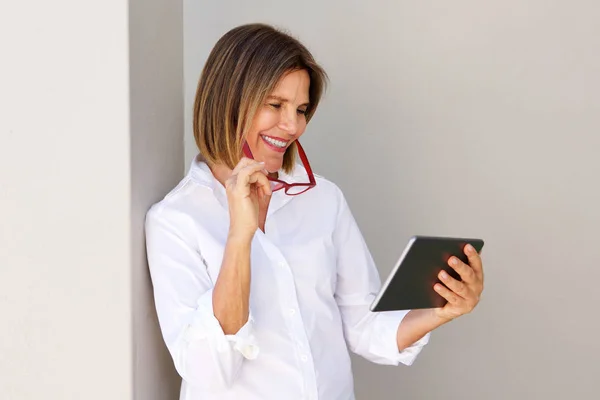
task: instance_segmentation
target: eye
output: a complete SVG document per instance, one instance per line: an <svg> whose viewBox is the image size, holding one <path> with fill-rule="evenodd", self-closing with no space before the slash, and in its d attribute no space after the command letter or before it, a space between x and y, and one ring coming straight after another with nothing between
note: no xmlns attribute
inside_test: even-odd
<svg viewBox="0 0 600 400"><path fill-rule="evenodd" d="M302 110L303 109L299 109L297 110L298 114L302 115L306 115L307 111L306 109Z"/></svg>
<svg viewBox="0 0 600 400"><path fill-rule="evenodd" d="M270 103L272 104L268 104L272 107L276 109L280 109L281 108L281 104L274 103Z"/></svg>

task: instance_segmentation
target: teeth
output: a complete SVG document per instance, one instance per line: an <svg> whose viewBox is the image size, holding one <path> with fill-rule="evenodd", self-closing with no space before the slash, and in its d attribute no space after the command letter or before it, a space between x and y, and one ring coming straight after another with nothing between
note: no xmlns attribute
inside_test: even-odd
<svg viewBox="0 0 600 400"><path fill-rule="evenodd" d="M263 139L269 143L275 146L282 148L286 146L286 142L270 138L271 137L262 136Z"/></svg>

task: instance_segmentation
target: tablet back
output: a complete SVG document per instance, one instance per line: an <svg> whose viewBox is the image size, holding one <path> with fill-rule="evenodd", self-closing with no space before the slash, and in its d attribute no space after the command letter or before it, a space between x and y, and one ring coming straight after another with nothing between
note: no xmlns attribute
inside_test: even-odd
<svg viewBox="0 0 600 400"><path fill-rule="evenodd" d="M442 268L455 278L460 280L459 275L448 265L448 261L451 256L456 256L468 265L468 260L463 250L466 244L470 244L480 253L485 242L481 239L472 239L448 237L414 236L410 240L398 262L381 289L377 297L371 305L371 311L388 311L443 307L447 301L433 289L435 283L441 283L437 276Z"/></svg>

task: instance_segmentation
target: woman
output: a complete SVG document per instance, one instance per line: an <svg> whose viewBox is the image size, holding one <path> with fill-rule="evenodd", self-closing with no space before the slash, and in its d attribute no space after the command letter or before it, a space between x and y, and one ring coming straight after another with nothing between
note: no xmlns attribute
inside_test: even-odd
<svg viewBox="0 0 600 400"><path fill-rule="evenodd" d="M481 260L475 251L467 251L470 264L451 265L462 275L463 282L439 275L448 288L437 284L436 290L450 302L443 308L405 312L372 313L367 309L381 286L378 273L342 192L332 182L313 174L298 140L315 112L325 86L326 74L303 45L288 35L266 25L254 24L237 27L223 36L213 48L199 80L194 110L194 134L202 159L196 157L186 177L163 200L152 207L147 216L147 248L158 316L166 345L183 380L180 399L354 399L352 374L348 349L378 364L411 364L427 342L430 331L471 310L476 306L483 286ZM295 162L297 150L303 165Z"/></svg>

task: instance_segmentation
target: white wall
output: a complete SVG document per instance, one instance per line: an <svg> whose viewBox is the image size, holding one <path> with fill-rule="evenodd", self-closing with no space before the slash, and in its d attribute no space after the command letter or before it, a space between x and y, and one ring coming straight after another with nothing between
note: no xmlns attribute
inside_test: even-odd
<svg viewBox="0 0 600 400"><path fill-rule="evenodd" d="M51 2L33 0L28 2L0 2L0 257L0 400L61 399L120 399L160 400L177 398L178 383L158 331L144 256L143 217L149 205L160 198L183 174L182 77L182 2L174 0L86 2L62 0Z"/></svg>
<svg viewBox="0 0 600 400"><path fill-rule="evenodd" d="M131 317L129 257L130 211L129 141L127 20L126 3L110 2L91 5L72 1L51 2L3 3L0 12L0 46L3 50L0 78L0 131L3 135L0 150L1 197L0 212L0 306L2 318L0 333L0 399L49 399L125 399L131 395ZM99 385L98 376L111 384Z"/></svg>
<svg viewBox="0 0 600 400"><path fill-rule="evenodd" d="M306 43L330 74L332 84L323 104L302 139L315 170L338 183L345 192L382 273L386 277L410 234L482 236L487 242L485 250L486 288L481 304L474 313L440 329L412 368L381 368L354 357L358 399L453 399L592 398L596 390L600 336L595 290L600 277L600 188L598 184L600 136L600 4L593 1L455 1L451 2L399 1L306 1L300 2L184 1L185 110L186 169L196 150L191 131L191 112L197 79L210 49L223 33L241 23L261 21L285 27Z"/></svg>

